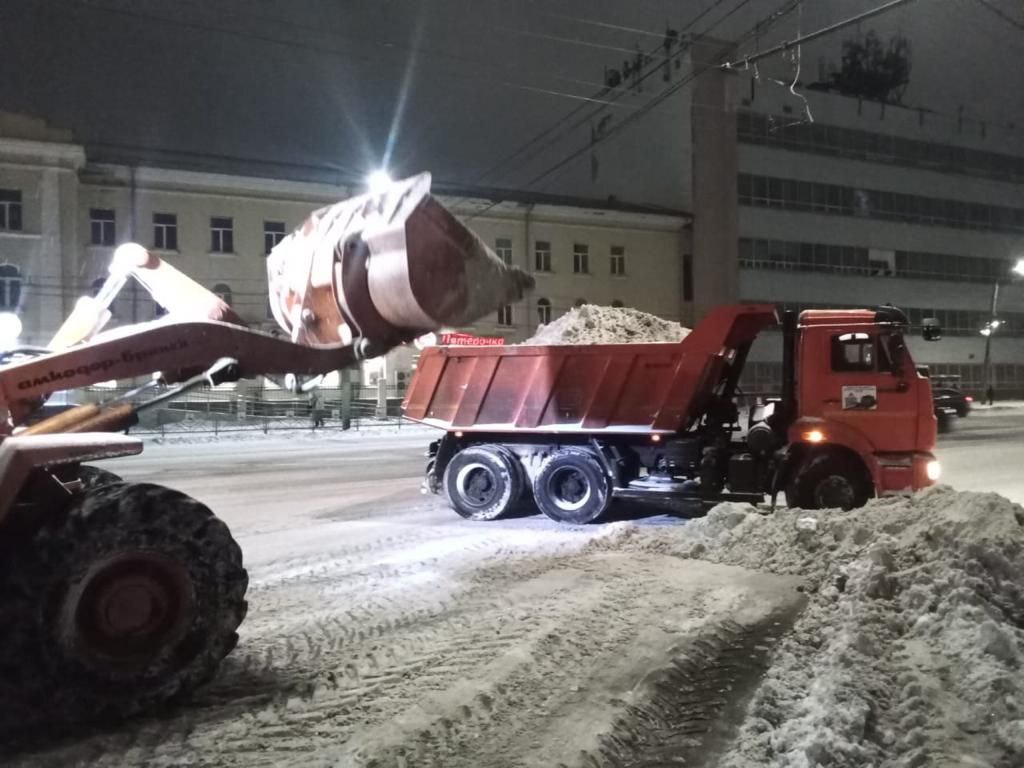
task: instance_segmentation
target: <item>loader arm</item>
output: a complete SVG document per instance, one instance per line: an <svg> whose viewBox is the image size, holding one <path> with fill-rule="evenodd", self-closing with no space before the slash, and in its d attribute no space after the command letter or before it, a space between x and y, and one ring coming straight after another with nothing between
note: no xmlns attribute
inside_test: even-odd
<svg viewBox="0 0 1024 768"><path fill-rule="evenodd" d="M287 373L315 375L347 367L368 356L383 353L362 340L356 343L312 346L303 346L266 333L223 322L201 321L180 323L159 323L131 327L130 332L0 368L0 404L6 405L17 425L30 413L38 400L58 391L85 387L103 381L146 376L158 370L167 382L175 382L210 367L220 358L231 358L238 363L238 378Z"/></svg>
<svg viewBox="0 0 1024 768"><path fill-rule="evenodd" d="M427 332L473 322L504 304L520 300L534 280L519 268L508 266L430 194L430 175L423 174L391 184L384 192L359 196L317 211L276 247L267 260L270 308L287 338L248 328L222 299L138 244L124 244L115 251L107 281L96 297L83 297L50 343L50 353L0 367L0 406L8 409L10 420L1 434L23 424L48 394L116 379L131 379L159 372L164 382L178 383L216 367L219 360L231 360L230 377L222 365L220 380L279 374L320 375L378 355ZM101 332L111 317L109 306L130 277L136 279L169 314L163 319ZM107 428L117 429L117 418Z"/></svg>

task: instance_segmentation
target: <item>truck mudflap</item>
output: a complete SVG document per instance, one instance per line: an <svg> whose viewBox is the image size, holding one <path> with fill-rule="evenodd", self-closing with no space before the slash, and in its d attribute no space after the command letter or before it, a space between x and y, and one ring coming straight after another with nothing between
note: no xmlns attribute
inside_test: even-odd
<svg viewBox="0 0 1024 768"><path fill-rule="evenodd" d="M890 453L874 454L875 465L872 469L878 496L888 496L906 494L926 488L936 483L941 475L941 466L933 454L924 452L894 454Z"/></svg>

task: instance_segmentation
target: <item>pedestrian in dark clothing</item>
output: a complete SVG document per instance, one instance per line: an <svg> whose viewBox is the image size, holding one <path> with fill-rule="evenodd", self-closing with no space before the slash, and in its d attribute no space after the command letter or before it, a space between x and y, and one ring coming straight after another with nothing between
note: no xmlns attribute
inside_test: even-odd
<svg viewBox="0 0 1024 768"><path fill-rule="evenodd" d="M994 395L995 397L994 387L990 384L986 390L986 398L988 405L994 405Z"/></svg>
<svg viewBox="0 0 1024 768"><path fill-rule="evenodd" d="M319 406L319 398L315 392L310 394L310 412L313 430L323 427L324 424L323 413Z"/></svg>

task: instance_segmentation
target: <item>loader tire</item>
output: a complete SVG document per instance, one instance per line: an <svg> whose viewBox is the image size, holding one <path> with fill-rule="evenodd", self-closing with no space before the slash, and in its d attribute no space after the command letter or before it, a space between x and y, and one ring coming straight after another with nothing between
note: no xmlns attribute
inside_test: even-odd
<svg viewBox="0 0 1024 768"><path fill-rule="evenodd" d="M479 445L466 448L456 454L445 469L443 484L450 505L462 518L478 521L489 521L498 519L515 509L523 495L525 483L521 464L511 451L496 445Z"/></svg>
<svg viewBox="0 0 1024 768"><path fill-rule="evenodd" d="M81 482L83 490L87 491L121 483L125 481L120 476L108 470L89 465L81 465L78 470L78 476Z"/></svg>
<svg viewBox="0 0 1024 768"><path fill-rule="evenodd" d="M13 644L13 654L3 654L25 670L15 682L21 693L17 703L22 721L43 720L63 725L92 721L116 721L183 697L212 678L222 660L237 644L236 630L246 614L245 593L248 581L240 550L225 524L201 503L177 491L151 484L118 484L99 487L82 494L62 516L41 526L7 564L0 616ZM9 720L11 712L1 711L0 726ZM0 700L4 710L14 703Z"/></svg>
<svg viewBox="0 0 1024 768"><path fill-rule="evenodd" d="M577 524L585 524L598 521L608 508L611 500L611 483L607 473L600 463L590 452L580 449L561 449L550 455L541 466L533 481L533 493L537 505L544 514L557 522Z"/></svg>
<svg viewBox="0 0 1024 768"><path fill-rule="evenodd" d="M837 509L850 510L864 506L872 494L871 483L863 466L849 457L833 453L810 455L798 469L785 489L787 506L809 510L824 509Z"/></svg>

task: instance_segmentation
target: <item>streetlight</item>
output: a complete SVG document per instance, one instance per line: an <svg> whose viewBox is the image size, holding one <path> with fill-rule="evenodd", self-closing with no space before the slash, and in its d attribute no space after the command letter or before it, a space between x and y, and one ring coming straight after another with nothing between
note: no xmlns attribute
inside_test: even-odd
<svg viewBox="0 0 1024 768"><path fill-rule="evenodd" d="M366 179L366 185L369 192L374 195L380 194L386 191L392 182L391 178L387 171L382 169L378 169L369 174Z"/></svg>
<svg viewBox="0 0 1024 768"><path fill-rule="evenodd" d="M990 319L979 332L985 337L985 348L983 366L983 393L986 398L992 386L991 363L991 337L1003 323L996 317L1000 283L998 278L993 286L990 309ZM1014 275L1024 277L1024 257L1017 259L1010 272Z"/></svg>

